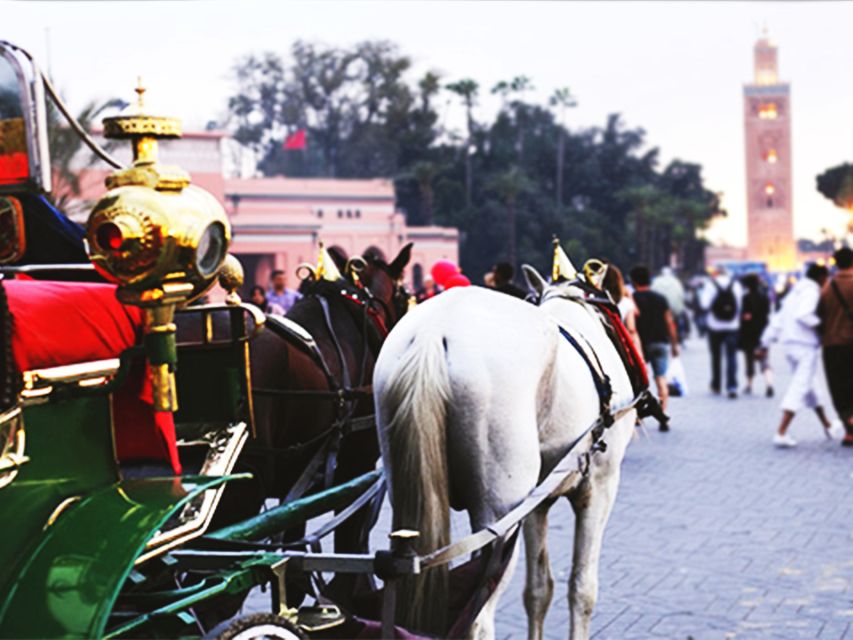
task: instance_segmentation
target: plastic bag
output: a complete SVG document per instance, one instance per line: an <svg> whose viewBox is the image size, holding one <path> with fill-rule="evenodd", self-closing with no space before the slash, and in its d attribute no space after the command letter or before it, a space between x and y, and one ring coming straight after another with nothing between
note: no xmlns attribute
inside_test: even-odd
<svg viewBox="0 0 853 640"><path fill-rule="evenodd" d="M670 360L666 377L671 396L676 397L686 396L688 393L688 386L686 374L681 357L677 356Z"/></svg>

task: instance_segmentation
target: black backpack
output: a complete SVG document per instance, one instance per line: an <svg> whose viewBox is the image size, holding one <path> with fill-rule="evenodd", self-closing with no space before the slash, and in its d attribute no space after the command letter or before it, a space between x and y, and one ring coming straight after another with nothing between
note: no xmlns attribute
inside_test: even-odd
<svg viewBox="0 0 853 640"><path fill-rule="evenodd" d="M737 312L737 301L732 289L733 289L734 280L731 281L727 287L723 289L716 280L712 280L717 290L717 294L711 306L711 311L715 318L722 321L730 321L736 318Z"/></svg>

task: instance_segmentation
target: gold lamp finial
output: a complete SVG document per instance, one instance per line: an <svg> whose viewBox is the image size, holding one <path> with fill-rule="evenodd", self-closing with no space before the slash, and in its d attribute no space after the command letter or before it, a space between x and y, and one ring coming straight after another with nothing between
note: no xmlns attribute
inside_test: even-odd
<svg viewBox="0 0 853 640"><path fill-rule="evenodd" d="M147 90L142 81L142 77L138 75L135 90L137 97L137 104L119 115L103 119L105 137L112 139L130 139L133 151L133 166L127 169L116 171L107 177L106 184L109 189L130 185L151 187L160 191L181 191L190 184L189 174L177 167L164 166L158 163L158 139L180 138L182 133L180 120L176 118L157 116L146 113L145 96Z"/></svg>
<svg viewBox="0 0 853 640"><path fill-rule="evenodd" d="M139 114L144 113L144 96L146 89L143 84L142 79L141 75L137 77L137 87L134 89L137 94L137 107Z"/></svg>

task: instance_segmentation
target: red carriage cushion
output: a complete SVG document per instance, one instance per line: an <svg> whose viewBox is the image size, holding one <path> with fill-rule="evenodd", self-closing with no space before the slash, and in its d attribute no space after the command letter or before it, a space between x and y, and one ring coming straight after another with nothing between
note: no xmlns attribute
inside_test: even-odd
<svg viewBox="0 0 853 640"><path fill-rule="evenodd" d="M24 371L120 357L121 353L137 343L142 323L142 312L139 308L122 305L115 297L116 286L110 284L42 281L20 279L3 282L12 319L12 355L19 371ZM144 460L160 460L170 464L176 473L180 473L173 416L170 412L153 411L151 383L141 360L133 366L129 380L114 394L113 402L117 455L121 461Z"/></svg>

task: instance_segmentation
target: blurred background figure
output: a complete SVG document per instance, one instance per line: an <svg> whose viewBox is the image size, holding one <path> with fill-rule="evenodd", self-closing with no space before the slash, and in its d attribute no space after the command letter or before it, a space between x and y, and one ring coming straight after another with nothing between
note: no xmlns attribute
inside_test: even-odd
<svg viewBox="0 0 853 640"><path fill-rule="evenodd" d="M253 286L250 291L249 302L259 308L263 313L278 315L284 315L285 311L279 304L268 302L266 294L263 288L259 286Z"/></svg>
<svg viewBox="0 0 853 640"><path fill-rule="evenodd" d="M685 291L681 282L670 267L663 267L660 274L654 278L651 285L651 289L656 292L665 297L667 301L678 331L679 339L682 343L686 339L689 329L689 320L686 312L685 295Z"/></svg>
<svg viewBox="0 0 853 640"><path fill-rule="evenodd" d="M722 267L712 270L709 277L702 287L700 293L700 305L707 313L707 322L712 373L710 388L713 393L720 394L721 388L722 359L725 355L726 381L726 390L729 398L733 399L737 398L737 349L740 324L741 303L743 292L740 283Z"/></svg>
<svg viewBox="0 0 853 640"><path fill-rule="evenodd" d="M287 287L287 274L282 270L277 270L272 271L271 278L271 288L267 291L266 298L268 304L275 304L286 312L303 296L297 291Z"/></svg>
<svg viewBox="0 0 853 640"><path fill-rule="evenodd" d="M828 385L835 408L844 425L846 433L841 446L853 447L853 250L845 247L835 251L834 258L838 271L821 293L819 313L823 323L822 337L824 366Z"/></svg>
<svg viewBox="0 0 853 640"><path fill-rule="evenodd" d="M700 303L702 287L707 284L707 279L701 276L695 276L689 281L685 296L685 301L687 308L691 311L693 319L693 324L700 338L706 336L707 332L707 311L703 309Z"/></svg>
<svg viewBox="0 0 853 640"><path fill-rule="evenodd" d="M632 296L625 284L623 275L620 269L613 264L609 264L603 283L603 288L607 291L619 310L620 316L637 348L641 349L642 347L636 324L637 307L633 300Z"/></svg>
<svg viewBox="0 0 853 640"><path fill-rule="evenodd" d="M679 353L679 345L677 331L668 303L665 297L651 289L651 281L649 269L643 265L637 265L630 270L631 282L634 288L633 298L637 308L636 324L646 362L650 363L652 367L661 408L665 413L668 405L669 392L666 378L670 355L676 357ZM660 431L669 431L668 419L660 423Z"/></svg>
<svg viewBox="0 0 853 640"><path fill-rule="evenodd" d="M416 296L418 303L420 303L431 298L440 293L435 281L431 275L428 275L424 277L422 288L416 292Z"/></svg>
<svg viewBox="0 0 853 640"><path fill-rule="evenodd" d="M741 324L738 342L739 349L744 352L746 368L746 382L743 393L751 394L756 365L758 362L765 381L765 394L769 398L774 395L772 370L769 363L766 350L759 350L762 335L768 324L770 315L771 303L765 286L758 274L748 274L741 279L745 290L742 302L741 315Z"/></svg>
<svg viewBox="0 0 853 640"><path fill-rule="evenodd" d="M784 346L785 355L793 373L792 378L781 403L783 414L773 441L777 447L796 447L796 442L787 431L796 412L804 408L814 409L828 435L831 425L820 401L816 386L816 378L820 353L820 340L818 332L820 321L817 311L822 287L828 276L827 268L812 263L807 269L806 276L796 283L785 297L779 312L775 315L761 338L762 351L765 358L770 343L779 342Z"/></svg>
<svg viewBox="0 0 853 640"><path fill-rule="evenodd" d="M515 285L513 281L515 273L515 268L509 263L505 262L501 262L494 265L492 272L494 285L494 289L500 292L522 299L526 298L527 292Z"/></svg>

